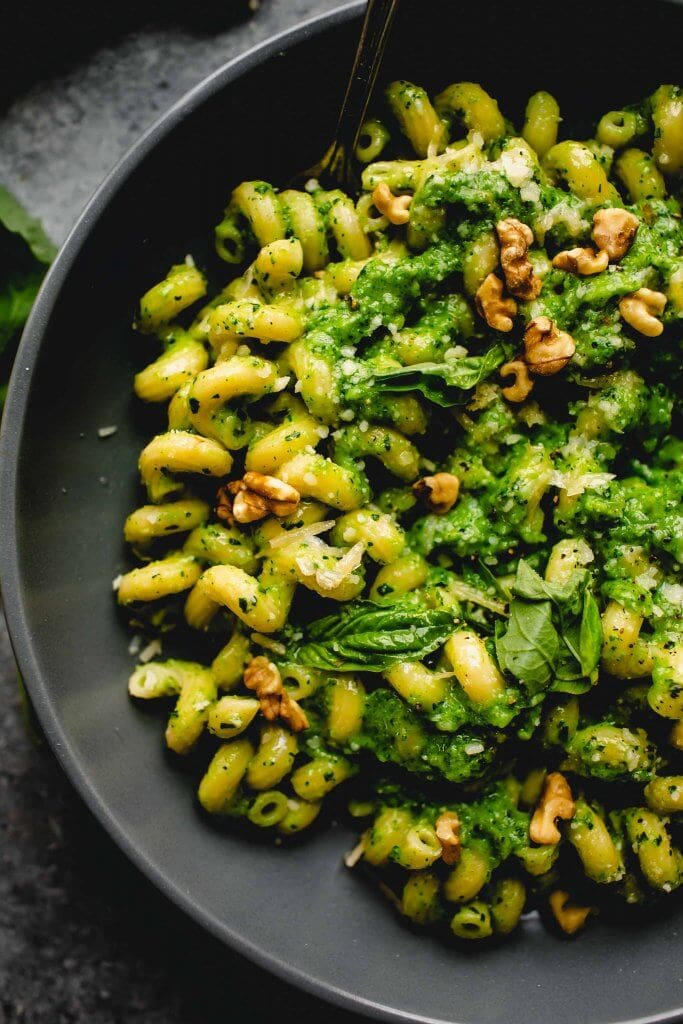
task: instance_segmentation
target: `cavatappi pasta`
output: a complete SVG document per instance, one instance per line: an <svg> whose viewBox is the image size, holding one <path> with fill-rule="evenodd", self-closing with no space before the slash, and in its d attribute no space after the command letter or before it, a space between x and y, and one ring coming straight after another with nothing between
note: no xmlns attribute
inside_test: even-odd
<svg viewBox="0 0 683 1024"><path fill-rule="evenodd" d="M482 86L461 81L433 96L403 80L386 89L384 110L364 124L356 154L363 167L359 197L309 184L300 192L253 180L236 186L214 235L219 261L204 272L188 256L142 297L136 327L161 342L161 354L134 377L138 399L168 408L137 462L144 491L123 532L139 563L115 581L118 602L145 637L177 637L177 655L139 663L128 682L132 698L168 700L167 746L181 757L193 749L204 764L197 795L205 811L286 837L310 827L326 805L361 822L360 842L345 858L349 867L363 863L414 925L448 928L460 940L510 934L525 912L539 909L552 926L572 935L594 916L647 905L673 892L683 880L679 817L683 804L683 583L683 443L680 438L683 337L683 234L680 205L683 158L683 93L664 84L643 102L603 114L592 139L573 138L552 94L531 95L518 131ZM227 285L216 268L235 267Z"/></svg>

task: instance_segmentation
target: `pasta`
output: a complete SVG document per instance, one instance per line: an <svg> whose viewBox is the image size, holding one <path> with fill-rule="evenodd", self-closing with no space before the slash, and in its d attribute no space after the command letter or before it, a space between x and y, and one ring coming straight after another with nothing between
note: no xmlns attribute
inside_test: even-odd
<svg viewBox="0 0 683 1024"><path fill-rule="evenodd" d="M312 182L300 191L253 180L236 185L214 234L219 265L235 268L228 283L186 258L143 294L136 327L160 341L161 353L134 376L136 398L169 409L137 461L144 492L123 528L137 563L114 581L118 605L148 643L127 684L132 699L168 702L166 742L175 755L205 765L196 790L203 810L285 838L347 811L363 832L345 863L364 866L405 919L470 942L509 935L532 910L570 936L600 913L620 915L665 898L682 883L683 725L683 443L680 437L683 322L683 232L680 207L683 164L683 95L667 84L641 102L602 114L593 139L571 138L555 97L541 90L529 98L519 132L481 85L460 81L431 96L417 84L399 80L387 86L384 110L364 123L355 155L363 166L359 197Z"/></svg>

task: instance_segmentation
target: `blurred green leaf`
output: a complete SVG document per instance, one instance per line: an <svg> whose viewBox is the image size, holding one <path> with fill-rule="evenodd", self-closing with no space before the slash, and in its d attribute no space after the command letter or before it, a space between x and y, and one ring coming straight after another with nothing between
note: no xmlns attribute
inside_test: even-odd
<svg viewBox="0 0 683 1024"><path fill-rule="evenodd" d="M7 382L14 354L14 345L28 317L48 266L56 254L56 248L46 234L40 222L29 214L20 203L4 186L0 185L0 358L0 413L3 406L7 388Z"/></svg>
<svg viewBox="0 0 683 1024"><path fill-rule="evenodd" d="M9 342L24 325L27 319L44 275L43 267L36 267L32 270L24 271L18 271L0 282L0 353L2 353Z"/></svg>
<svg viewBox="0 0 683 1024"><path fill-rule="evenodd" d="M19 236L26 243L35 259L40 263L46 266L52 262L57 250L45 232L39 220L30 216L21 204L4 186L0 185L0 224L6 231Z"/></svg>

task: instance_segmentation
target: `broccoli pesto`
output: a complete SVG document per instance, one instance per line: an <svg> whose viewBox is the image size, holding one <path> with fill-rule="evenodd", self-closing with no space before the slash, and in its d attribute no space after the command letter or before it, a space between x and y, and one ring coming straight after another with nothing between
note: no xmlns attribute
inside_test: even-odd
<svg viewBox="0 0 683 1024"><path fill-rule="evenodd" d="M683 855L676 845L683 788L683 442L680 437L683 340L683 108L679 87L665 84L640 103L603 115L592 139L577 142L550 93L531 96L523 125L514 126L481 86L456 82L434 96L404 80L387 87L384 120L370 119L361 136L362 190L353 197L312 180L303 192L253 180L236 186L216 230L217 255L237 268L231 282L211 282L192 260L176 266L142 298L137 329L158 337L164 350L134 381L139 399L168 404L168 425L142 450L138 466L147 497L126 521L125 536L141 563L115 581L118 601L147 631L176 629L179 657L142 662L128 682L132 697L174 702L165 739L175 754L210 753L197 790L202 809L289 837L347 812L362 832L346 863L363 862L407 919L470 940L507 935L528 910L541 909L568 935L584 926L598 908L605 915L662 900L683 882ZM187 641L203 656L183 661Z"/></svg>

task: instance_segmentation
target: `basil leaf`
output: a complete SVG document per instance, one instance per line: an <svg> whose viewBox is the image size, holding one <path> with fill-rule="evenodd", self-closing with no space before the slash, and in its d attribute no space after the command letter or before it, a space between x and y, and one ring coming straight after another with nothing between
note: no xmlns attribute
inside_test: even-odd
<svg viewBox="0 0 683 1024"><path fill-rule="evenodd" d="M591 681L582 677L567 679L557 677L549 688L551 692L573 695L581 695L587 693L593 687Z"/></svg>
<svg viewBox="0 0 683 1024"><path fill-rule="evenodd" d="M303 642L293 649L292 659L309 667L333 671L356 671L379 672L398 662L421 659L445 642L453 629L453 618L447 611L431 609L416 609L413 604L398 602L394 605L382 606L366 600L347 605L339 614L329 616L312 623Z"/></svg>
<svg viewBox="0 0 683 1024"><path fill-rule="evenodd" d="M587 588L584 592L584 599L580 626L578 650L582 671L585 676L592 677L600 661L603 641L603 634L601 618L598 606L592 594Z"/></svg>
<svg viewBox="0 0 683 1024"><path fill-rule="evenodd" d="M513 585L513 592L517 595L531 601L550 600L555 604L560 606L570 602L575 603L578 594L587 576L586 570L575 570L566 582L549 582L544 579L523 559L519 562L515 581Z"/></svg>
<svg viewBox="0 0 683 1024"><path fill-rule="evenodd" d="M469 397L466 393L487 377L504 362L506 355L502 345L494 345L488 352L481 356L473 356L442 363L423 363L410 366L374 371L373 375L375 383L379 385L384 392L402 392L417 391L430 401L442 407L449 407L465 403Z"/></svg>
<svg viewBox="0 0 683 1024"><path fill-rule="evenodd" d="M555 667L555 678L550 688L554 692L573 694L582 694L591 689L591 680L586 677L582 670L578 654L580 626L577 620L561 631L560 635L561 647Z"/></svg>
<svg viewBox="0 0 683 1024"><path fill-rule="evenodd" d="M571 690L564 688L563 692L579 693L588 691L595 680L595 673L602 651L602 626L598 606L588 586L588 576L586 573L579 594L581 606L575 613L573 605L560 609L559 614L561 639L565 652L556 669L557 685L552 688L560 690L559 681L574 682Z"/></svg>
<svg viewBox="0 0 683 1024"><path fill-rule="evenodd" d="M14 196L0 185L0 356L25 324L45 272L45 265L50 263L56 251L39 222L28 214ZM10 370L12 352L10 348L2 364L2 372ZM0 390L0 415L2 408L6 387L2 386Z"/></svg>
<svg viewBox="0 0 683 1024"><path fill-rule="evenodd" d="M583 676L579 652L580 634L580 621L563 622L563 616L560 616L561 627L560 632L563 649L562 648L556 671L557 675L568 679L579 678Z"/></svg>
<svg viewBox="0 0 683 1024"><path fill-rule="evenodd" d="M531 609L537 609L536 616L546 624L549 617L557 643L548 642L550 631L545 629L546 637L539 634L536 638L549 664L549 671L540 671L536 665L535 680L531 685L544 686L552 679L550 689L555 692L578 694L589 691L595 676L595 670L599 661L602 643L602 631L599 610L590 589L590 574L585 570L575 570L567 580L559 583L546 581L525 561L521 559L513 587L514 596L510 611L510 624L514 620L517 624L510 640L510 629L499 637L500 649L503 657L510 659L508 648L512 642L519 648L519 626L521 622L527 634L535 627ZM520 667L520 655L518 650L516 667L508 668L514 674L518 674ZM527 651L526 662L521 665L523 671L529 671L529 655ZM523 675L518 675L519 679L529 685Z"/></svg>
<svg viewBox="0 0 683 1024"><path fill-rule="evenodd" d="M28 317L43 277L43 268L35 267L25 271L16 271L7 276L0 284L0 354L10 340L24 325Z"/></svg>
<svg viewBox="0 0 683 1024"><path fill-rule="evenodd" d="M486 585L484 589L494 589L502 598L505 603L509 603L512 597L511 591L507 585L502 580L495 576L486 563L479 558L476 559L476 571L484 581Z"/></svg>
<svg viewBox="0 0 683 1024"><path fill-rule="evenodd" d="M530 602L512 600L507 630L496 637L496 652L500 665L526 686L531 693L538 692L547 686L553 676L556 661L560 648L560 640L552 620L552 606L550 601Z"/></svg>
<svg viewBox="0 0 683 1024"><path fill-rule="evenodd" d="M29 248L35 260L44 265L50 265L56 253L56 248L46 234L40 222L36 219L30 216L20 203L7 189L0 185L0 224L6 231L19 236Z"/></svg>

